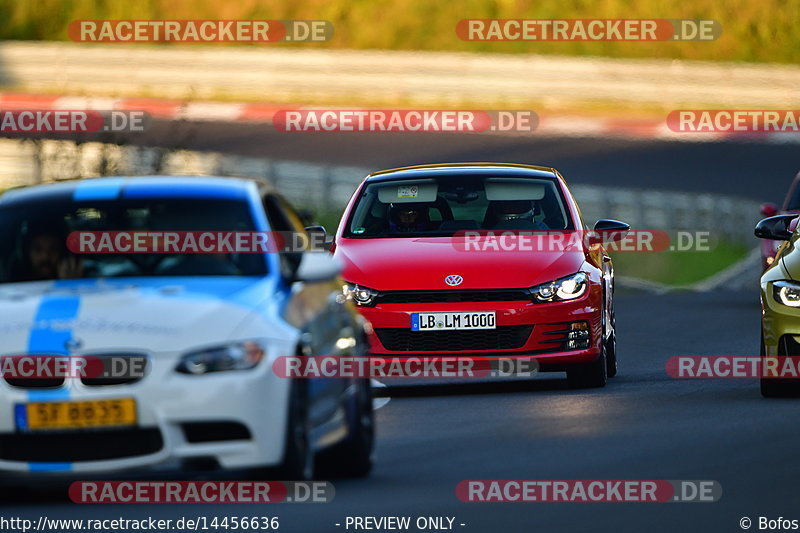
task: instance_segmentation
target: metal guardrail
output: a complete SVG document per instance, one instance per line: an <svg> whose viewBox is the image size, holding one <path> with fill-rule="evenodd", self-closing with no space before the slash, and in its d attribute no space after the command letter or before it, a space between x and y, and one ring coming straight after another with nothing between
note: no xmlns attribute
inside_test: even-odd
<svg viewBox="0 0 800 533"><path fill-rule="evenodd" d="M228 155L214 152L172 151L166 149L95 143L76 144L70 141L47 140L40 143L0 139L0 188L69 178L105 175L213 175L246 177L270 182L295 204L320 211L340 211L350 198L356 187L367 174L376 169L314 164L302 162ZM758 219L759 204L753 200L718 195L609 187L571 183L570 187L580 206L585 220L590 223L600 218L622 219L638 229L706 231L730 241L750 244L754 243L753 228Z"/></svg>
<svg viewBox="0 0 800 533"><path fill-rule="evenodd" d="M24 42L0 42L0 86L35 91L123 96L140 95L169 98L323 102L364 100L406 104L510 106L538 102L548 105L584 104L616 102L676 107L694 105L748 108L794 106L800 97L800 67L663 60L588 58L553 56L425 52L365 51L186 45L181 46Z"/></svg>

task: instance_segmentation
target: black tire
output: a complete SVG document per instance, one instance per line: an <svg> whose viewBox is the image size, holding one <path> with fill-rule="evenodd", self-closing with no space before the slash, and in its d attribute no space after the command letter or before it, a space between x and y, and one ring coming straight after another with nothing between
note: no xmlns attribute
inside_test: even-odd
<svg viewBox="0 0 800 533"><path fill-rule="evenodd" d="M616 345L616 334L615 313L613 303L613 295L612 293L611 316L611 332L607 339L604 342L604 349L606 354L607 376L609 378L615 377L618 372L618 367Z"/></svg>
<svg viewBox="0 0 800 533"><path fill-rule="evenodd" d="M308 383L304 380L292 380L288 412L284 458L278 469L278 473L284 480L309 480L314 478L315 466L315 455L310 440L311 429L309 415Z"/></svg>
<svg viewBox="0 0 800 533"><path fill-rule="evenodd" d="M763 398L789 398L798 396L798 388L788 383L783 382L779 379L767 379L761 378L760 383L760 391Z"/></svg>
<svg viewBox="0 0 800 533"><path fill-rule="evenodd" d="M762 397L769 398L784 398L800 396L800 380L794 379L762 378L760 380L760 390ZM763 359L766 355L763 331L762 329L760 347L760 355Z"/></svg>
<svg viewBox="0 0 800 533"><path fill-rule="evenodd" d="M603 343L600 356L593 362L580 365L576 365L576 367L567 371L567 378L569 387L574 389L595 388L605 387L608 378L607 369L607 360L606 356L605 343Z"/></svg>
<svg viewBox="0 0 800 533"><path fill-rule="evenodd" d="M593 388L599 388L603 387L607 384L608 378L615 376L617 372L616 340L615 331L615 315L612 303L611 315L612 329L611 335L606 339L606 325L604 319L601 343L601 353L597 360L586 364L578 365L573 369L567 370L567 378L569 387L574 389ZM605 317L605 309L602 316Z"/></svg>
<svg viewBox="0 0 800 533"><path fill-rule="evenodd" d="M372 469L374 462L375 434L375 419L374 415L372 387L369 378L356 381L357 391L350 399L351 403L348 410L348 435L343 441L320 453L318 464L321 473L326 477L342 477L359 478L368 476Z"/></svg>
<svg viewBox="0 0 800 533"><path fill-rule="evenodd" d="M618 366L616 352L616 339L615 332L614 331L605 343L606 360L607 370L607 377L612 378L616 376L618 372Z"/></svg>

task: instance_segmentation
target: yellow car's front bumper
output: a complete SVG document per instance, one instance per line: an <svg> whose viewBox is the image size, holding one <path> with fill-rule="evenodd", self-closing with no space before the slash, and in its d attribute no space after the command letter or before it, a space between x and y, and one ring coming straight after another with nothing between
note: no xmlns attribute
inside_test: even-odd
<svg viewBox="0 0 800 533"><path fill-rule="evenodd" d="M800 356L800 308L789 307L775 300L773 293L773 284L778 281L791 279L781 261L777 260L761 277L760 285L762 314L762 324L764 355L774 357L780 355L791 355Z"/></svg>

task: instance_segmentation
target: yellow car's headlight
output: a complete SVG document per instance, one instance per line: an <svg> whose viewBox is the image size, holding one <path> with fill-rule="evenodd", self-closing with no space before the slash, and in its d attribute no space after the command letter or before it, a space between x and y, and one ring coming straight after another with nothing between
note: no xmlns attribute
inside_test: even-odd
<svg viewBox="0 0 800 533"><path fill-rule="evenodd" d="M784 280L782 281L778 281L773 284L773 297L777 302L787 306L796 308L800 307L800 283Z"/></svg>

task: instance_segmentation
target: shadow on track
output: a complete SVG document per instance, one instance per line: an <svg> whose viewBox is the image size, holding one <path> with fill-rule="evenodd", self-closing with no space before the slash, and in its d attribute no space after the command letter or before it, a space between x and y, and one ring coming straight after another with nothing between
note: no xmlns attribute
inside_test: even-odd
<svg viewBox="0 0 800 533"><path fill-rule="evenodd" d="M570 391L565 378L545 379L526 380L520 379L501 381L460 382L450 383L437 382L433 383L417 383L406 385L395 385L383 381L387 386L383 388L375 389L374 394L380 397L399 398L404 397L429 397L463 395L498 394L504 394L520 392ZM585 393L587 389L575 391Z"/></svg>

